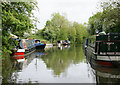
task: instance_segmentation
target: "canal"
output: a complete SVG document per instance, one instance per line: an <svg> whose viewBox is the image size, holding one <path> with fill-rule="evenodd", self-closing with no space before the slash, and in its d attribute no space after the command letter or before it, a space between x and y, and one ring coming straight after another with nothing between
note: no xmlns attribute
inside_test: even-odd
<svg viewBox="0 0 120 85"><path fill-rule="evenodd" d="M5 65L3 68L2 78L3 76L2 82L5 83L119 83L120 77L120 69L116 68L110 68L96 67L90 64L88 58L84 54L84 52L82 48L84 46L80 45L76 45L78 46L69 46L55 47L57 46L52 47L48 48L50 47L45 48L45 50L37 50L31 54L27 56L25 56L25 58L21 60L17 60L9 59L9 62L3 62L4 66ZM6 63L8 64L5 64Z"/></svg>

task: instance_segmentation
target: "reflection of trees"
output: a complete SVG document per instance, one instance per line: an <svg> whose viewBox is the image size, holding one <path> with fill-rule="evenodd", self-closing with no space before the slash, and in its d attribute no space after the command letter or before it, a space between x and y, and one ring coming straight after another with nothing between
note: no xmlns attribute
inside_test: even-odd
<svg viewBox="0 0 120 85"><path fill-rule="evenodd" d="M16 80L11 78L13 72L15 72L15 68L14 65L15 67L14 63L11 62L17 62L15 60L11 60L9 56L8 57L4 57L6 58L2 61L2 79L3 77L2 82L3 84L8 83L10 81L11 81L15 82ZM17 74L13 76L16 78L17 76ZM3 56L7 56L5 55L3 54Z"/></svg>
<svg viewBox="0 0 120 85"><path fill-rule="evenodd" d="M43 61L46 63L47 67L48 68L54 70L54 74L56 75L60 75L60 73L64 72L66 68L67 69L69 66L69 65L73 63L76 64L83 61L84 59L84 54L81 46L76 46L78 47L73 46L68 49L67 48L62 50L60 50L56 48L50 48L50 49L45 52L47 52L47 56L46 57L42 57Z"/></svg>
<svg viewBox="0 0 120 85"><path fill-rule="evenodd" d="M33 59L37 57L37 58L41 57L42 54L43 56L44 50L35 50L37 51L29 55L25 56L25 60L22 62L23 61L19 62L17 60L13 59L12 60L12 55L10 60L10 56L6 56L4 53L3 56L5 59L3 59L2 64L2 78L3 76L2 83L6 84L4 83L15 83L17 79L18 75L18 72L22 70L23 70L23 65L24 63L24 68L25 68L31 63ZM37 55L38 53L39 55L40 56Z"/></svg>
<svg viewBox="0 0 120 85"><path fill-rule="evenodd" d="M80 62L85 62L85 58L83 50L82 45L77 45L75 49L76 49L76 56L74 56L74 64L78 64Z"/></svg>
<svg viewBox="0 0 120 85"><path fill-rule="evenodd" d="M16 62L18 61L14 59L10 59L10 56L6 57L5 58L2 62L2 78L3 76L2 82L3 84L12 82L15 83L18 76L18 71L22 70L23 66L23 63L22 65L23 62ZM33 53L27 56L24 57L28 60L27 61L26 65L27 67L36 56L35 53ZM7 56L5 55L3 54L3 56Z"/></svg>

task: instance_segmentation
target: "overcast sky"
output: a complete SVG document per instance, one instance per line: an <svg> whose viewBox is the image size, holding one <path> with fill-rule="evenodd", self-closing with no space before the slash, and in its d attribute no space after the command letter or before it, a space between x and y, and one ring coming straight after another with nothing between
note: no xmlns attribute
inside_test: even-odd
<svg viewBox="0 0 120 85"><path fill-rule="evenodd" d="M37 22L37 24L38 29L43 29L46 22L46 21L51 19L51 14L58 12L63 15L64 14L65 14L68 20L73 22L74 21L79 22L77 23L81 23L88 22L89 17L96 13L97 11L97 7L99 0L37 0L38 2L39 11L34 11L35 14L40 22L39 25Z"/></svg>

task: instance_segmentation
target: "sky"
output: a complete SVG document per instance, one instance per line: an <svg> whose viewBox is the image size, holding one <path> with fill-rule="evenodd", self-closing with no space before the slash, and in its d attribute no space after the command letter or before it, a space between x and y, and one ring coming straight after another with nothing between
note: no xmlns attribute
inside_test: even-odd
<svg viewBox="0 0 120 85"><path fill-rule="evenodd" d="M90 17L98 11L97 6L99 2L99 0L37 0L39 9L39 11L37 10L34 11L34 13L37 18L40 22L41 23L35 23L37 24L37 28L39 29L43 29L45 25L46 21L51 19L51 14L55 13L59 13L58 12L62 15L66 15L64 16L67 17L68 20L72 22L76 21L76 22L84 24L82 23L86 22L87 24L89 17Z"/></svg>

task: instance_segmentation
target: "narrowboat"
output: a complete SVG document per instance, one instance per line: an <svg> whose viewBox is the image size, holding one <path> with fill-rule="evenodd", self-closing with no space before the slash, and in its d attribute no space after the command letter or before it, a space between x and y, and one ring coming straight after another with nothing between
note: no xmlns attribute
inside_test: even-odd
<svg viewBox="0 0 120 85"><path fill-rule="evenodd" d="M15 59L20 59L25 58L23 57L35 51L35 45L34 40L28 39L13 39L18 42L18 45L15 47L16 48L12 50L13 53L12 54Z"/></svg>
<svg viewBox="0 0 120 85"><path fill-rule="evenodd" d="M18 72L21 72L26 66L27 59L23 58L24 59L17 59L13 61L14 69L15 70Z"/></svg>
<svg viewBox="0 0 120 85"><path fill-rule="evenodd" d="M65 41L64 40L62 44L65 45L69 45L70 43L70 41L66 40Z"/></svg>
<svg viewBox="0 0 120 85"><path fill-rule="evenodd" d="M36 57L41 57L42 55L46 55L48 54L44 52L44 50L39 49L41 50L37 49L35 53L34 53Z"/></svg>
<svg viewBox="0 0 120 85"><path fill-rule="evenodd" d="M35 41L35 45L36 49L44 49L46 45L45 41L44 43L40 43L42 42L38 39L35 39L37 40L33 40Z"/></svg>
<svg viewBox="0 0 120 85"><path fill-rule="evenodd" d="M58 40L57 43L58 46L63 45L70 45L71 42L67 40Z"/></svg>
<svg viewBox="0 0 120 85"><path fill-rule="evenodd" d="M98 65L105 66L115 67L119 67L120 63L120 34L118 33L109 33L107 34L99 34L91 36L87 39L84 48L85 46L85 53L86 57L88 57L98 64Z"/></svg>

